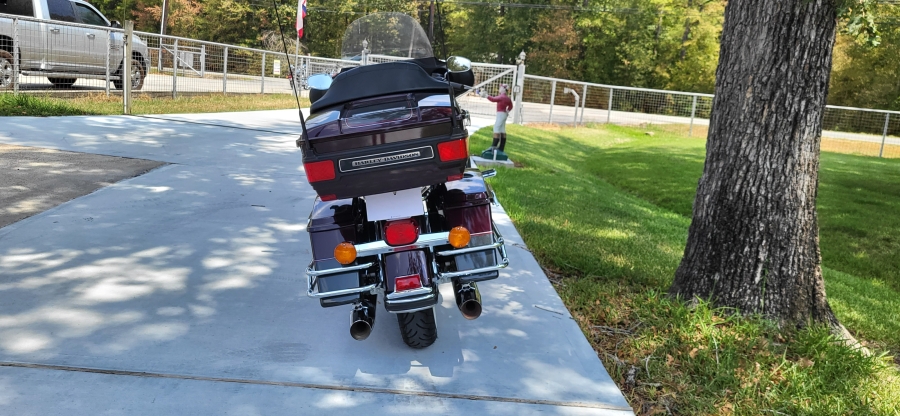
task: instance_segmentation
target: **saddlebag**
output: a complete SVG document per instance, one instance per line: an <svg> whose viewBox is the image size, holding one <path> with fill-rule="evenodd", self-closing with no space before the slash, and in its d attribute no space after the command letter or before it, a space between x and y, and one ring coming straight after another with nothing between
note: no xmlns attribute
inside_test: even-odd
<svg viewBox="0 0 900 416"><path fill-rule="evenodd" d="M464 226L471 234L469 247L486 246L497 242L493 227L490 205L490 195L491 191L478 170L468 170L462 180L450 182L446 184L447 191L444 195L444 214L448 227ZM497 265L496 250L486 250L452 256L456 271L463 271L484 268ZM499 276L499 272L495 270L457 278L460 283L475 282L494 279Z"/></svg>
<svg viewBox="0 0 900 416"><path fill-rule="evenodd" d="M361 223L361 211L358 203L351 199L345 199L330 201L322 201L317 198L310 216L308 225L314 265L316 270L323 270L343 267L334 258L334 249L340 243L346 241L357 244L357 224ZM317 288L320 293L361 287L362 283L362 276L364 272L354 271L348 273L334 274L317 277ZM352 303L360 299L359 293L341 296L320 298L320 304L324 307L337 306Z"/></svg>

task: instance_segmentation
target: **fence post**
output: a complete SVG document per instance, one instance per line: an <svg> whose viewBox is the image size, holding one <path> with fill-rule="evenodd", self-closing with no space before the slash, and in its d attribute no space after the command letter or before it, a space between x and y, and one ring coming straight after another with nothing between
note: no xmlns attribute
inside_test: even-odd
<svg viewBox="0 0 900 416"><path fill-rule="evenodd" d="M552 83L551 92L550 109L549 114L549 118L548 122L552 124L552 116L555 99L555 93L557 84L557 80L553 80Z"/></svg>
<svg viewBox="0 0 900 416"><path fill-rule="evenodd" d="M265 51L262 55L262 60L261 81L261 94L264 94L265 82L266 59L266 54Z"/></svg>
<svg viewBox="0 0 900 416"><path fill-rule="evenodd" d="M205 61L206 52L205 45L201 45L200 69L200 76L201 78L205 77Z"/></svg>
<svg viewBox="0 0 900 416"><path fill-rule="evenodd" d="M697 103L697 96L693 94L691 117L688 137L692 137L692 132L695 116L696 107Z"/></svg>
<svg viewBox="0 0 900 416"><path fill-rule="evenodd" d="M178 40L177 37L174 41L173 62L173 71L172 90L172 94L173 100L177 95L177 78L178 56Z"/></svg>
<svg viewBox="0 0 900 416"><path fill-rule="evenodd" d="M228 54L228 49L227 45L224 49L223 78L223 95L227 95L227 76Z"/></svg>
<svg viewBox="0 0 900 416"><path fill-rule="evenodd" d="M608 125L611 121L611 115L613 103L613 96L614 90L611 86L609 89L608 112L607 123Z"/></svg>
<svg viewBox="0 0 900 416"><path fill-rule="evenodd" d="M883 157L883 153L887 134L889 125L890 113L886 113L885 122L883 131L883 135L880 149L879 156L881 158Z"/></svg>
<svg viewBox="0 0 900 416"><path fill-rule="evenodd" d="M523 116L524 114L522 106L524 91L524 80L525 74L524 51L522 54L520 63L516 72L516 90L514 110L515 111L513 123L523 125L524 123Z"/></svg>
<svg viewBox="0 0 900 416"><path fill-rule="evenodd" d="M131 115L131 110L132 62L133 21L127 20L125 22L125 30L123 38L124 53L122 67L121 78L123 94L123 114L127 115Z"/></svg>
<svg viewBox="0 0 900 416"><path fill-rule="evenodd" d="M13 42L13 81L14 93L16 96L19 92L19 46L18 19L14 19L13 26L13 33L14 37Z"/></svg>
<svg viewBox="0 0 900 416"><path fill-rule="evenodd" d="M582 125L585 123L583 121L586 104L588 87L586 83L583 87L583 93L581 99L582 104L580 120L579 120Z"/></svg>
<svg viewBox="0 0 900 416"><path fill-rule="evenodd" d="M111 96L110 95L110 88L111 76L110 72L111 50L111 30L107 30L106 43L105 71L106 75L105 82L106 80L106 85L105 89L107 97Z"/></svg>

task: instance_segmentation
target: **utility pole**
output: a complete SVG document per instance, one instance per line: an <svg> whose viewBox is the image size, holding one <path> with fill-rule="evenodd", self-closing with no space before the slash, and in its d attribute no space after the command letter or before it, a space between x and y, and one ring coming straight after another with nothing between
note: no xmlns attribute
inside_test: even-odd
<svg viewBox="0 0 900 416"><path fill-rule="evenodd" d="M165 35L166 31L168 12L167 14L169 0L163 0L161 12L161 22L160 35Z"/></svg>
<svg viewBox="0 0 900 416"><path fill-rule="evenodd" d="M430 8L429 27L429 38L430 42L434 42L434 24L435 4L435 0L431 0Z"/></svg>

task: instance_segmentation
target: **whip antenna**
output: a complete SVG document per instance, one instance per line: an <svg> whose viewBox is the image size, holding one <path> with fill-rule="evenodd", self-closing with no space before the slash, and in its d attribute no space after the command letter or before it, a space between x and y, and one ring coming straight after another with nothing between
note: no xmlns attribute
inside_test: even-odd
<svg viewBox="0 0 900 416"><path fill-rule="evenodd" d="M288 67L292 77L294 76L293 69L290 63L291 62L288 50L287 49L286 42L283 29L280 23L280 16L276 0L272 0L273 5L275 12L277 25L281 36L282 44ZM299 80L294 80L294 89L302 130L302 139L307 136L307 132L301 106L299 99L300 94L298 86L297 88Z"/></svg>

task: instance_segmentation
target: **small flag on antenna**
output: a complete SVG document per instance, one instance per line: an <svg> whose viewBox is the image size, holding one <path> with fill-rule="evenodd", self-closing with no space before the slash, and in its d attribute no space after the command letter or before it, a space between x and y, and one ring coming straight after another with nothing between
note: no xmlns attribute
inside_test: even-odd
<svg viewBox="0 0 900 416"><path fill-rule="evenodd" d="M297 33L299 38L303 38L303 20L307 15L307 0L298 0L298 8L296 24Z"/></svg>

